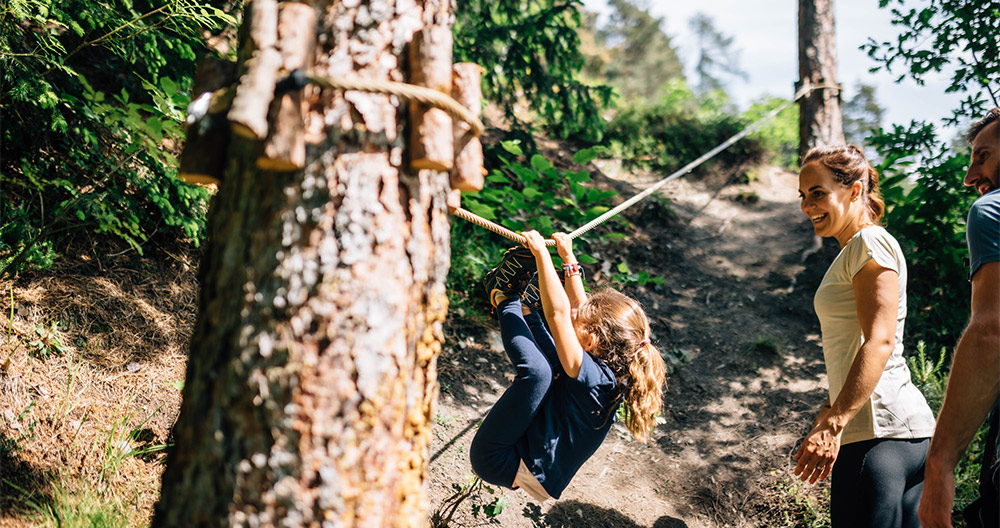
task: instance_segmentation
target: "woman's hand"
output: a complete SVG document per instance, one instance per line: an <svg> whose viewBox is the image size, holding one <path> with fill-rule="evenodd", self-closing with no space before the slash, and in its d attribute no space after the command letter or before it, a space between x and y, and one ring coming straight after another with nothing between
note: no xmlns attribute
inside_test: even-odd
<svg viewBox="0 0 1000 528"><path fill-rule="evenodd" d="M560 233L552 234L552 238L554 239L558 254L565 261L573 257L572 240L566 233Z"/></svg>
<svg viewBox="0 0 1000 528"><path fill-rule="evenodd" d="M527 239L525 244L532 252L536 256L541 252L546 251L545 241L539 233L535 230L532 230L521 233Z"/></svg>
<svg viewBox="0 0 1000 528"><path fill-rule="evenodd" d="M819 423L814 428L805 438L797 453L792 457L797 463L793 473L803 481L807 481L811 484L824 479L830 474L838 455L841 444L841 437L839 433L834 433L827 423Z"/></svg>

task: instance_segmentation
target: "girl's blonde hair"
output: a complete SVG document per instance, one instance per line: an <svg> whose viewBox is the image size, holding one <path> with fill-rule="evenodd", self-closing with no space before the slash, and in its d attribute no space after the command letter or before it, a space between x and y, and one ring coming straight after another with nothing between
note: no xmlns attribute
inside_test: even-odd
<svg viewBox="0 0 1000 528"><path fill-rule="evenodd" d="M662 409L666 369L665 364L657 348L651 344L649 322L643 310L637 301L615 290L605 289L591 294L586 301L579 306L576 317L577 329L592 335L597 339L597 345L593 355L606 363L614 373L620 388L626 426L637 440L646 443L655 424L655 418Z"/></svg>

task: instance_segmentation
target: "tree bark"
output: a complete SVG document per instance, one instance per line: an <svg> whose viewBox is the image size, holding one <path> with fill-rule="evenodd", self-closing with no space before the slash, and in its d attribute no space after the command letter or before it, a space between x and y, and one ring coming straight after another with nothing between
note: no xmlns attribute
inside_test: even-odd
<svg viewBox="0 0 1000 528"><path fill-rule="evenodd" d="M839 87L837 81L834 12L834 0L799 0L798 22L799 26L799 73L800 83L808 83L813 86L821 85ZM799 151L800 158L810 149L817 146L844 144L845 140L843 131L839 88L820 88L810 92L800 100Z"/></svg>
<svg viewBox="0 0 1000 528"><path fill-rule="evenodd" d="M225 177L210 216L210 241L202 262L199 313L192 342L180 416L174 430L174 446L168 456L152 526L361 526L384 527L427 525L425 479L431 420L437 394L435 362L443 337L441 326L448 308L444 285L449 265L448 173L428 170L413 172L404 165L407 111L392 97L365 92L305 91L306 164L302 171L276 172L259 169L260 141L234 134L228 149L218 153L227 158ZM315 52L306 66L322 75L407 81L400 68L414 33L422 29L424 9L441 10L438 1L380 0L346 1L317 2Z"/></svg>

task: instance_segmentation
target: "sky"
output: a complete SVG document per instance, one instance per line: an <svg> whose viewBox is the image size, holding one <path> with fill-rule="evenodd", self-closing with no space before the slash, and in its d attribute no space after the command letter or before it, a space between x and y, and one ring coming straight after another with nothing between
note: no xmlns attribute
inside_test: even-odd
<svg viewBox="0 0 1000 528"><path fill-rule="evenodd" d="M726 92L743 110L751 100L766 94L787 98L794 94L794 82L798 79L797 50L797 0L703 0L691 1L669 0L649 0L651 14L665 19L665 29L685 66L685 73L691 80L697 50L694 37L689 27L689 19L699 11L708 15L721 33L734 38L732 48L740 53L740 65L748 75L747 80L737 79L729 81ZM845 97L854 96L858 83L875 85L877 102L885 109L883 126L893 123L906 124L912 119L927 120L937 124L957 106L960 98L957 94L946 94L948 75L930 76L922 87L907 78L900 85L893 82L902 69L895 75L884 72L871 73L867 70L877 65L859 47L871 37L880 42L894 39L900 30L890 24L889 10L878 9L878 0L836 0L835 5L835 20L839 80L845 89ZM606 14L608 10L605 0L584 0L585 9ZM940 130L945 137L950 137L958 131Z"/></svg>

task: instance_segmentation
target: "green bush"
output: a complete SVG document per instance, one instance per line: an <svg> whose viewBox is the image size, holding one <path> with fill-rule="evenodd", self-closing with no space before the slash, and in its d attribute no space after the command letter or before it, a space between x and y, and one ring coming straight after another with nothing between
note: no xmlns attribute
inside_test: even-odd
<svg viewBox="0 0 1000 528"><path fill-rule="evenodd" d="M668 82L656 103L638 103L623 109L609 123L607 132L608 154L622 158L627 165L643 166L663 172L671 172L694 160L742 130L749 122L729 114L729 101L722 92L715 92L698 100L681 80ZM702 172L712 165L732 166L761 159L765 152L759 140L745 137L720 153L700 168Z"/></svg>
<svg viewBox="0 0 1000 528"><path fill-rule="evenodd" d="M767 153L768 161L785 169L798 170L799 114L797 105L791 105L763 124L749 136L758 140ZM754 101L742 116L746 121L753 123L788 101L777 97L764 97Z"/></svg>
<svg viewBox="0 0 1000 528"><path fill-rule="evenodd" d="M206 191L176 180L176 146L183 138L182 121L197 52L201 48L202 32L235 23L234 19L204 1L186 0L99 3L92 0L17 0L6 3L0 12L0 80L8 89L0 99L4 123L0 156L0 274L50 265L66 238L76 232L95 232L122 240L141 254L143 243L156 232L171 238L183 237L197 243L204 237L204 217L208 196Z"/></svg>
<svg viewBox="0 0 1000 528"><path fill-rule="evenodd" d="M944 347L950 350L957 342L967 322L970 311L970 292L965 235L965 220L975 196L962 186L961 180L969 163L968 154L942 151L932 127L927 124L912 123L909 127L896 126L890 131L877 130L871 141L883 160L876 168L883 174L881 185L886 204L885 223L900 243L907 257L908 274L911 279L908 284L907 348L913 349L913 344L922 341L933 351Z"/></svg>

